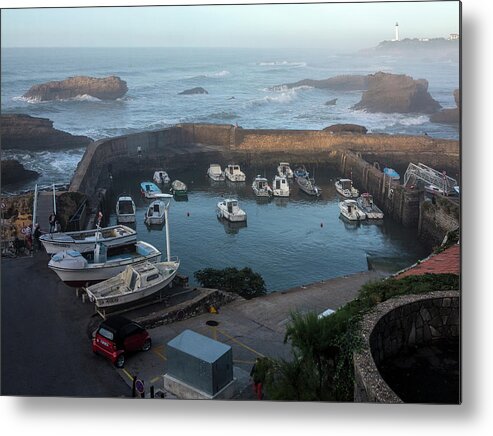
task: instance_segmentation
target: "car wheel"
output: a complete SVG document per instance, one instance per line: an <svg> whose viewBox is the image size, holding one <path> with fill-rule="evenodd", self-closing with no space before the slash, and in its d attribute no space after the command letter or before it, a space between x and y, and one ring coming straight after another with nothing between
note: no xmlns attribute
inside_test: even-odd
<svg viewBox="0 0 493 436"><path fill-rule="evenodd" d="M144 343L142 347L142 351L149 351L151 349L152 343L151 339L149 337Z"/></svg>
<svg viewBox="0 0 493 436"><path fill-rule="evenodd" d="M125 356L123 352L122 354L120 354L115 362L115 366L118 368L123 368L125 363Z"/></svg>

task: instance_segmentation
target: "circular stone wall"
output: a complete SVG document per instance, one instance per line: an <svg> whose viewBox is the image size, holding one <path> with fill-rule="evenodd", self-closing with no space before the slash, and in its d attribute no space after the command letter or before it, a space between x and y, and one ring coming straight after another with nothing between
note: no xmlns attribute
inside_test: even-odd
<svg viewBox="0 0 493 436"><path fill-rule="evenodd" d="M397 356L408 356L415 351L445 343L457 344L457 352L460 332L460 295L458 291L442 291L419 295L409 295L388 300L380 304L370 313L363 318L361 327L364 343L361 351L354 355L355 384L354 401L360 402L402 403L403 399L394 391L396 385L390 386L384 379L381 372ZM409 376L409 371L398 375L403 380ZM459 394L459 383L451 387ZM427 402L425 398L418 402ZM386 376L387 382L392 378ZM411 373L414 368L410 367Z"/></svg>

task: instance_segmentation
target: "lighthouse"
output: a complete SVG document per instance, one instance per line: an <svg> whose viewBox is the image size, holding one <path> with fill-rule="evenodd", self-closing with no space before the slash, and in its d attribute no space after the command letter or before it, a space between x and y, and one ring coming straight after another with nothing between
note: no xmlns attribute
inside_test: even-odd
<svg viewBox="0 0 493 436"><path fill-rule="evenodd" d="M399 41L399 27L398 22L396 22L395 27L395 41Z"/></svg>

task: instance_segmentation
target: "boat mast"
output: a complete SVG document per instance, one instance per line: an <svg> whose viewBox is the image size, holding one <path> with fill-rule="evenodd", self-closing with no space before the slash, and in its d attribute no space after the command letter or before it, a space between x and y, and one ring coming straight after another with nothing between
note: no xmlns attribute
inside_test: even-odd
<svg viewBox="0 0 493 436"><path fill-rule="evenodd" d="M169 228L168 213L168 209L170 204L169 202L165 204L164 214L165 212L165 221L166 241L166 248L167 256L167 260L169 263L171 258L170 253L170 243Z"/></svg>

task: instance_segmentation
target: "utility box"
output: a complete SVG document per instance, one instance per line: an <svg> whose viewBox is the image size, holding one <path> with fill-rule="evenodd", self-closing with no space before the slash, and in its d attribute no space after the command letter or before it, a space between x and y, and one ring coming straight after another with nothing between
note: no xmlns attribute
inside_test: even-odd
<svg viewBox="0 0 493 436"><path fill-rule="evenodd" d="M211 396L215 395L233 380L232 347L199 334L190 330L186 330L167 343L167 375Z"/></svg>

